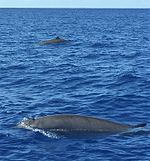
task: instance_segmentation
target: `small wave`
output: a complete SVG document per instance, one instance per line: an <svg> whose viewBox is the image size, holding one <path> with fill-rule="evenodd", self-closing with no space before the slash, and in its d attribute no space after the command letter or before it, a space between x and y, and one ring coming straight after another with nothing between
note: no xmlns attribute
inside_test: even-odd
<svg viewBox="0 0 150 161"><path fill-rule="evenodd" d="M150 40L149 37L145 36L144 35L143 40L148 41Z"/></svg>
<svg viewBox="0 0 150 161"><path fill-rule="evenodd" d="M95 43L91 45L91 47L96 48L110 48L115 47L114 43L112 42L108 42L110 43L104 42L105 43L101 42L103 43Z"/></svg>
<svg viewBox="0 0 150 161"><path fill-rule="evenodd" d="M94 60L94 59L98 59L100 56L100 54L95 53L91 53L87 55L83 58Z"/></svg>
<svg viewBox="0 0 150 161"><path fill-rule="evenodd" d="M31 83L33 80L32 78L26 78L28 77L24 78L12 79L13 80L9 83L7 84L11 86L17 86L15 87L19 86L24 85L24 86Z"/></svg>
<svg viewBox="0 0 150 161"><path fill-rule="evenodd" d="M149 137L150 133L150 129L148 128L144 128L140 127L142 128L135 128L131 129L128 131L121 133L120 136L133 136L131 137L136 136L143 136L148 135Z"/></svg>
<svg viewBox="0 0 150 161"><path fill-rule="evenodd" d="M67 86L72 85L74 86L75 85L81 82L83 82L84 78L83 78L79 76L71 76L73 77L66 78L62 80L62 84L66 85L67 83Z"/></svg>
<svg viewBox="0 0 150 161"><path fill-rule="evenodd" d="M63 63L56 65L55 68L60 68L58 69L65 68L71 68L69 67L73 68L76 67L74 68L79 67L77 65L69 63Z"/></svg>
<svg viewBox="0 0 150 161"><path fill-rule="evenodd" d="M123 75L120 77L120 80L128 79L133 80L137 78L135 75L128 73Z"/></svg>
<svg viewBox="0 0 150 161"><path fill-rule="evenodd" d="M142 53L141 51L137 51L135 52L125 52L121 54L121 57L128 59L133 59L138 57L143 54Z"/></svg>
<svg viewBox="0 0 150 161"><path fill-rule="evenodd" d="M123 84L136 81L138 78L139 80L139 77L131 73L123 73L119 75L118 74L117 84Z"/></svg>
<svg viewBox="0 0 150 161"><path fill-rule="evenodd" d="M2 67L1 66L1 70L25 70L29 67L23 64L17 64L15 65L11 65L4 67L6 66Z"/></svg>

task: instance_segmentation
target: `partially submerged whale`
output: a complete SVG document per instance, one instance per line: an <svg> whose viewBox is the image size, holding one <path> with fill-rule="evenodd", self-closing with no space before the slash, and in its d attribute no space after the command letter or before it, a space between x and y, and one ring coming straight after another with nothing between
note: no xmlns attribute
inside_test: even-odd
<svg viewBox="0 0 150 161"><path fill-rule="evenodd" d="M96 132L103 132L103 133L107 132L114 133L119 132L123 132L133 128L143 127L147 125L145 123L136 125L133 125L123 124L107 120L93 117L87 116L76 115L68 114L62 114L60 115L53 115L41 117L34 119L28 119L23 121L20 126L26 128L26 127L35 128L46 130L61 131L78 131L83 132L81 131Z"/></svg>
<svg viewBox="0 0 150 161"><path fill-rule="evenodd" d="M38 44L42 45L55 44L60 43L67 42L67 40L57 37L55 39L45 40L47 41L42 41Z"/></svg>

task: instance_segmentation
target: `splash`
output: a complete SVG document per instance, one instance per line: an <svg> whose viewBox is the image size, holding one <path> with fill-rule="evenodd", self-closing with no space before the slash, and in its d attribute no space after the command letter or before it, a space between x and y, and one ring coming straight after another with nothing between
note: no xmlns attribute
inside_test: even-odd
<svg viewBox="0 0 150 161"><path fill-rule="evenodd" d="M23 118L23 120L17 124L17 127L26 129L30 130L34 132L38 132L44 135L45 136L50 137L48 138L58 139L61 137L59 136L55 133L53 132L47 131L40 129L31 127L25 124L25 121L29 119L27 118Z"/></svg>
<svg viewBox="0 0 150 161"><path fill-rule="evenodd" d="M43 130L35 128L36 129L32 128L32 131L41 133L42 134L45 136L50 137L48 138L59 139L61 137L59 136L53 132Z"/></svg>

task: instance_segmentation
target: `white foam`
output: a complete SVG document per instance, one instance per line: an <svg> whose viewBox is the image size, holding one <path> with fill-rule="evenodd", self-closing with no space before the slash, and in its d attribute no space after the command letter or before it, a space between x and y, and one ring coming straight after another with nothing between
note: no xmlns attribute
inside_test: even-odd
<svg viewBox="0 0 150 161"><path fill-rule="evenodd" d="M58 139L60 137L58 135L53 132L47 131L40 129L31 127L25 124L25 121L29 119L27 118L23 118L23 120L16 125L20 128L24 128L30 130L34 132L38 132L44 135L45 136L49 137L50 138Z"/></svg>
<svg viewBox="0 0 150 161"><path fill-rule="evenodd" d="M60 137L58 135L54 133L49 131L45 131L40 129L34 128L36 129L32 128L32 131L41 133L42 134L50 138L58 139Z"/></svg>

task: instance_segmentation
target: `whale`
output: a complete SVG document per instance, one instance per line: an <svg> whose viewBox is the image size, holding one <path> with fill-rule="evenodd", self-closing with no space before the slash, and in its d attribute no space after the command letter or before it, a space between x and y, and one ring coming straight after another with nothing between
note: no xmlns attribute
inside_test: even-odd
<svg viewBox="0 0 150 161"><path fill-rule="evenodd" d="M61 131L69 131L74 132L72 131L79 132L77 131L83 132L81 131L88 132L103 132L103 133L107 132L114 133L118 132L122 132L126 131L130 129L142 127L146 126L146 123L142 123L137 125L134 125L124 124L108 120L94 117L92 116L77 115L71 114L58 114L56 115L51 115L40 117L23 120L24 121L20 124L23 128L27 127L40 129L44 130Z"/></svg>
<svg viewBox="0 0 150 161"><path fill-rule="evenodd" d="M53 44L57 44L66 42L68 41L62 38L56 37L56 38L48 40L42 41L38 44L42 45L46 45Z"/></svg>

